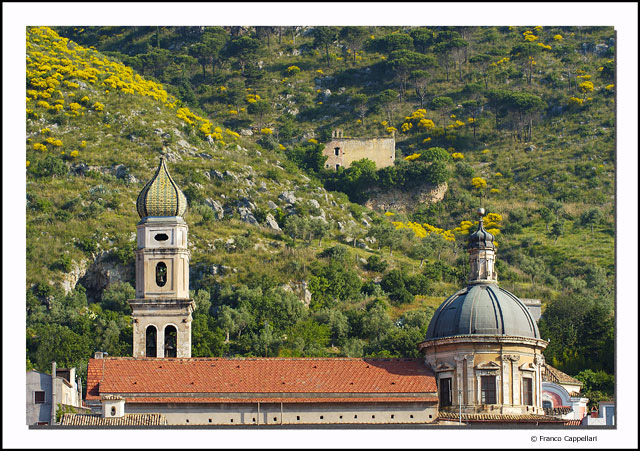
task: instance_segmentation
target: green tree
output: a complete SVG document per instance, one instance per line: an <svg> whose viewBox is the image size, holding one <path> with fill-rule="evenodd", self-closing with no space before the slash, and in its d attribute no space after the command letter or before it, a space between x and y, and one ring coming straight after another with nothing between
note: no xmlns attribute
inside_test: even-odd
<svg viewBox="0 0 640 451"><path fill-rule="evenodd" d="M339 36L340 40L344 42L347 49L353 52L353 61L356 62L356 57L357 51L361 48L363 43L367 37L368 33L366 28L358 26L347 26L340 29Z"/></svg>
<svg viewBox="0 0 640 451"><path fill-rule="evenodd" d="M441 124L444 129L446 134L446 119L449 115L454 106L453 99L447 96L440 96L435 98L431 102L431 108L437 111L440 116L441 116L442 120Z"/></svg>
<svg viewBox="0 0 640 451"><path fill-rule="evenodd" d="M528 84L531 85L532 81L532 77L534 70L534 66L536 65L535 56L541 52L541 47L535 42L524 42L518 44L513 47L510 53L512 59L520 63L526 75Z"/></svg>
<svg viewBox="0 0 640 451"><path fill-rule="evenodd" d="M272 111L271 105L266 99L260 99L256 101L249 104L247 109L248 113L258 117L258 128L262 129L264 124L263 120L264 116L268 114Z"/></svg>
<svg viewBox="0 0 640 451"><path fill-rule="evenodd" d="M407 89L407 82L412 71L423 68L436 66L436 59L431 55L426 55L408 50L396 50L390 53L387 63L399 81L400 89L400 97L403 98Z"/></svg>
<svg viewBox="0 0 640 451"><path fill-rule="evenodd" d="M398 108L399 93L390 88L379 93L375 102L379 105L386 111L389 124L393 124L393 112Z"/></svg>
<svg viewBox="0 0 640 451"><path fill-rule="evenodd" d="M333 44L337 40L338 34L338 29L335 27L325 26L327 27L319 26L314 28L312 33L313 39L313 48L323 48L325 51L327 66L330 67L329 46Z"/></svg>
<svg viewBox="0 0 640 451"><path fill-rule="evenodd" d="M103 291L101 304L102 308L118 312L129 314L131 311L128 299L135 299L135 290L129 283L123 282L117 282L110 285Z"/></svg>
<svg viewBox="0 0 640 451"><path fill-rule="evenodd" d="M580 217L580 223L582 226L586 226L590 227L591 233L593 235L593 229L595 225L598 225L604 222L605 217L601 209L597 208L598 207L593 207L583 213Z"/></svg>
<svg viewBox="0 0 640 451"><path fill-rule="evenodd" d="M67 327L57 324L44 324L36 326L35 331L37 338L35 352L29 356L30 360L34 361L37 368L41 371L47 371L51 366L51 362L55 361L59 367L75 367L81 369L86 367L86 362L90 356L92 351L89 337L76 334Z"/></svg>
<svg viewBox="0 0 640 451"><path fill-rule="evenodd" d="M488 82L488 69L492 59L491 55L483 54L477 54L469 58L469 62L473 65L478 68L482 76L485 85L485 89L489 89Z"/></svg>
<svg viewBox="0 0 640 451"><path fill-rule="evenodd" d="M364 127L366 114L368 110L368 97L364 94L356 94L351 97L351 101L355 111L357 114L361 122L361 126Z"/></svg>
<svg viewBox="0 0 640 451"><path fill-rule="evenodd" d="M226 48L228 49L229 56L236 58L241 69L241 73L244 74L247 64L254 61L257 58L258 52L262 45L261 41L258 39L247 35L243 35L230 41Z"/></svg>

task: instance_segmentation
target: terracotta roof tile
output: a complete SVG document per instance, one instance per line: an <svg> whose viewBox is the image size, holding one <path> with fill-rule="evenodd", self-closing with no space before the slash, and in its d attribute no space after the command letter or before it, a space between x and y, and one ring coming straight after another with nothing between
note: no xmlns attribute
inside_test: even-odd
<svg viewBox="0 0 640 451"><path fill-rule="evenodd" d="M507 423L516 422L522 422L526 423L537 422L562 422L567 421L544 415L523 414L519 415L484 413L479 413L477 414L462 414L462 422L503 422ZM438 412L438 419L454 421L458 421L460 417L458 413L442 411Z"/></svg>
<svg viewBox="0 0 640 451"><path fill-rule="evenodd" d="M559 383L565 383L583 386L582 382L553 367L545 363L544 367L545 371L542 372L543 381L547 381Z"/></svg>
<svg viewBox="0 0 640 451"><path fill-rule="evenodd" d="M116 418L105 418L100 415L71 414L67 413L62 416L60 426L142 426L167 425L167 419L163 414L155 413L133 414L126 414L122 417Z"/></svg>
<svg viewBox="0 0 640 451"><path fill-rule="evenodd" d="M208 358L173 359L133 358L90 359L87 382L87 399L100 399L100 394L157 393L260 393L414 393L435 394L437 390L434 376L421 359L306 358L246 358L242 359Z"/></svg>
<svg viewBox="0 0 640 451"><path fill-rule="evenodd" d="M553 416L557 416L564 415L573 411L573 408L570 406L557 406L559 407L549 408L544 408L544 411L546 415Z"/></svg>
<svg viewBox="0 0 640 451"><path fill-rule="evenodd" d="M567 426L577 426L581 425L582 421L581 419L575 419L571 420L565 420L564 425Z"/></svg>

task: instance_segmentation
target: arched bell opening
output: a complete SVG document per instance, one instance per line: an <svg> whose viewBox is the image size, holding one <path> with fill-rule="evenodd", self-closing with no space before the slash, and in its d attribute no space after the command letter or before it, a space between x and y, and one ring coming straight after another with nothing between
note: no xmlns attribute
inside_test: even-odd
<svg viewBox="0 0 640 451"><path fill-rule="evenodd" d="M156 326L150 325L146 328L145 341L145 357L157 357L157 331Z"/></svg>
<svg viewBox="0 0 640 451"><path fill-rule="evenodd" d="M165 263L163 262L159 262L156 266L156 283L159 287L163 287L166 284L167 280L167 267Z"/></svg>
<svg viewBox="0 0 640 451"><path fill-rule="evenodd" d="M175 327L171 325L167 325L165 329L165 340L164 347L165 357L177 357L177 331Z"/></svg>

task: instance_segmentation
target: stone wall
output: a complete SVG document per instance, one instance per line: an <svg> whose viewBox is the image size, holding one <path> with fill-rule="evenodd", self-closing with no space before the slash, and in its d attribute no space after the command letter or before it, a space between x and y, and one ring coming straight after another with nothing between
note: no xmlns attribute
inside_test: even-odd
<svg viewBox="0 0 640 451"><path fill-rule="evenodd" d="M381 168L393 165L395 160L395 140L392 136L391 138L334 138L326 144L322 155L328 156L325 166L328 169L337 169L337 165L348 169L352 162L365 158L371 159L375 163L377 168Z"/></svg>
<svg viewBox="0 0 640 451"><path fill-rule="evenodd" d="M414 402L398 403L319 403L315 404L305 403L261 403L258 414L258 403L200 404L164 404L126 403L126 413L161 413L165 415L169 425L222 425L253 424L268 425L291 424L382 424L431 423L437 419L437 407L435 403Z"/></svg>

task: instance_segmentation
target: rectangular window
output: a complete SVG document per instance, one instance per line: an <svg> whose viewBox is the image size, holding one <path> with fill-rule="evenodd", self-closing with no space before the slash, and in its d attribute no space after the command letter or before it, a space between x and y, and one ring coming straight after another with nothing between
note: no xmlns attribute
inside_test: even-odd
<svg viewBox="0 0 640 451"><path fill-rule="evenodd" d="M34 399L36 404L40 404L45 403L45 392L43 391L35 391L35 395Z"/></svg>
<svg viewBox="0 0 640 451"><path fill-rule="evenodd" d="M523 405L533 405L533 379L531 378L524 377L523 380Z"/></svg>
<svg viewBox="0 0 640 451"><path fill-rule="evenodd" d="M341 148L337 147L334 149L335 155L335 156L339 156L340 149Z"/></svg>
<svg viewBox="0 0 640 451"><path fill-rule="evenodd" d="M481 376L481 404L496 404L496 376Z"/></svg>
<svg viewBox="0 0 640 451"><path fill-rule="evenodd" d="M440 381L440 406L443 407L452 405L451 390L451 378L441 378Z"/></svg>

